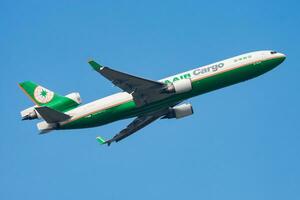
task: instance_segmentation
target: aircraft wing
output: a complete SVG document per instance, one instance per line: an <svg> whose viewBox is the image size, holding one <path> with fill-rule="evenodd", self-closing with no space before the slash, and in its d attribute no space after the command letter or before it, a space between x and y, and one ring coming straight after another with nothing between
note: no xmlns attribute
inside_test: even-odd
<svg viewBox="0 0 300 200"><path fill-rule="evenodd" d="M94 61L89 61L89 63L93 68L95 70L109 80L115 85L133 96L135 103L139 106L153 102L164 98L168 96L170 95L162 92L162 91L166 86L166 84L159 82L135 76L114 70L108 67L105 67L100 65Z"/></svg>
<svg viewBox="0 0 300 200"><path fill-rule="evenodd" d="M128 126L113 137L112 139L106 140L99 136L96 138L99 143L102 144L107 144L108 146L113 142L117 142L131 135L132 134L148 125L158 119L164 115L168 112L168 108L160 110L157 112L149 115L141 116L140 116L134 119Z"/></svg>

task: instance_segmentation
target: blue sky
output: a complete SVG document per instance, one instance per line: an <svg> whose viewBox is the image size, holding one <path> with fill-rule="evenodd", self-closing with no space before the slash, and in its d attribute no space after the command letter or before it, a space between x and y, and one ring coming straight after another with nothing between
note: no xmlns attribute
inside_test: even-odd
<svg viewBox="0 0 300 200"><path fill-rule="evenodd" d="M0 2L0 15L1 35L0 39L1 77L1 99L0 180L0 199L129 199L226 199L233 200L300 199L300 171L299 74L300 14L298 1L213 1L87 1L4 1ZM151 79L158 79L202 65L250 51L273 49L287 54L287 60L276 69L258 78L188 100L193 104L195 115L179 120L160 120L123 141L108 148L97 144L95 137L99 135L109 138L127 125L131 120L120 121L101 127L82 130L58 131L45 135L38 135L35 121L20 121L19 111L33 105L17 86L18 81L32 80L61 94L79 91L85 104L120 90L92 70L86 62L89 58L122 71Z"/></svg>

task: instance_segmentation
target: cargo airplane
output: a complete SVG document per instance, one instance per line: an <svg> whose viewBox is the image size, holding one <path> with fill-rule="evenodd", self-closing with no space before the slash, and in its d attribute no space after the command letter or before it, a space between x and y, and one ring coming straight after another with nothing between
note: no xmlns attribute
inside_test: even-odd
<svg viewBox="0 0 300 200"><path fill-rule="evenodd" d="M58 94L30 81L19 83L20 87L30 99L34 102L35 106L26 109L20 112L23 120L34 119L40 119L44 120L36 125L41 133L46 133L52 130L87 128L99 126L123 119L134 118L130 124L109 140L105 140L100 136L96 138L99 143L109 145L113 142L117 142L125 138L158 119L179 119L193 114L192 104L183 102L190 98L253 78L263 74L273 69L285 60L285 55L275 51L257 51L244 54L203 66L172 76L157 81L139 77L124 73L99 64L92 60L88 62L94 70L106 78L123 91L100 99L84 105L80 106L81 100L79 93L73 93L63 96Z"/></svg>

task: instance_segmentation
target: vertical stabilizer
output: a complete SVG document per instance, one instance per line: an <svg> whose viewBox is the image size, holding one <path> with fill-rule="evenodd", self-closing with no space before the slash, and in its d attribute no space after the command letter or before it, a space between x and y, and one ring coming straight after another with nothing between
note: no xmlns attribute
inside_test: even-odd
<svg viewBox="0 0 300 200"><path fill-rule="evenodd" d="M66 97L67 96L62 96L46 88L31 81L26 81L18 84L20 87L28 97L38 106L46 106L62 112L72 109L78 106L80 104L79 103L70 98Z"/></svg>

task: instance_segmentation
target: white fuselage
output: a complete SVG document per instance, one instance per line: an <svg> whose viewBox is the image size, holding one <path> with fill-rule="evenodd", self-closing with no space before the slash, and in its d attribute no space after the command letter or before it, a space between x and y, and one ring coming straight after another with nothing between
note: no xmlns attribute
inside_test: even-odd
<svg viewBox="0 0 300 200"><path fill-rule="evenodd" d="M163 82L167 83L169 82L173 82L179 79L189 78L190 78L192 82L211 76L241 67L242 67L248 64L252 64L259 63L265 60L271 59L275 57L284 56L283 54L278 53L274 54L270 54L270 51L257 51L244 54L227 59L203 66L172 76L159 80L159 82ZM100 99L81 106L67 112L65 113L72 116L69 120L59 123L62 125L83 117L87 117L92 114L115 106L127 102L132 101L133 99L132 95L125 92L120 92ZM53 128L49 124L44 121L37 124L40 131L47 130Z"/></svg>

